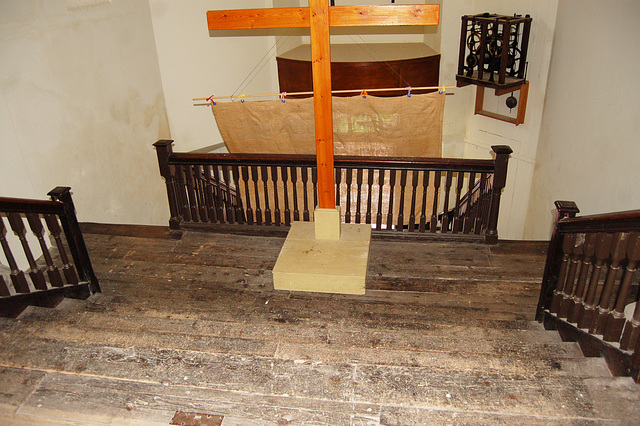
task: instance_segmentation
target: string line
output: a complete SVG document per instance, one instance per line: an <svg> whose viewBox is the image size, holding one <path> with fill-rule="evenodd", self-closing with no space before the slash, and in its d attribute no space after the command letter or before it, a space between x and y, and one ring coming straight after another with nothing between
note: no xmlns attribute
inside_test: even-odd
<svg viewBox="0 0 640 426"><path fill-rule="evenodd" d="M332 90L331 94L343 94L352 93L356 94L381 92L398 91L407 91L409 94L411 91L430 90L456 89L456 86L425 86L421 87L386 88L370 89L356 89L336 90ZM234 95L228 96L213 96L196 98L192 98L192 102L206 102L208 105L210 101L225 99L234 99L260 97L280 97L281 99L285 97L313 95L314 91L308 91L306 92L291 92L279 93L257 94L242 95L238 96Z"/></svg>

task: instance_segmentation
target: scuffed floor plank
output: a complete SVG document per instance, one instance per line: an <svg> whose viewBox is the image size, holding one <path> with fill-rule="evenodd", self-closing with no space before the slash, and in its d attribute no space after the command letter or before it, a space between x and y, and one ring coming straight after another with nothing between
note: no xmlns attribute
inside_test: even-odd
<svg viewBox="0 0 640 426"><path fill-rule="evenodd" d="M495 246L458 242L376 240L372 243L366 295L356 296L274 291L271 271L285 238L193 232L173 233L165 228L92 225L85 237L103 293L84 301L64 301L55 309L31 307L16 320L0 319L0 371L9 372L0 384L0 423L16 424L171 424L207 418L225 425L333 424L338 425L475 424L636 424L637 414L616 408L617 402L637 407L637 388L610 376L602 360L583 358L576 343L562 342L556 332L544 331L533 320L545 256L543 243L502 242Z"/></svg>

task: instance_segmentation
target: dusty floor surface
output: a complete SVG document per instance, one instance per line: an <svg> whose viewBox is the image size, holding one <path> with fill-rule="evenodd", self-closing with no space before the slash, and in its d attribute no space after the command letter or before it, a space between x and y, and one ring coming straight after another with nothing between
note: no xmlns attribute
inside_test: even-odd
<svg viewBox="0 0 640 426"><path fill-rule="evenodd" d="M373 240L365 296L347 296L273 291L271 272L284 238L188 232L177 238L167 232L135 227L96 227L84 236L103 292L83 301L67 299L54 309L30 307L17 319L0 319L0 424L118 424L289 425L542 424L640 424L640 392L629 378L612 378L602 359L584 358L575 343L562 342L556 332L543 330L533 319L544 263L544 245L504 242L494 246L470 243Z"/></svg>

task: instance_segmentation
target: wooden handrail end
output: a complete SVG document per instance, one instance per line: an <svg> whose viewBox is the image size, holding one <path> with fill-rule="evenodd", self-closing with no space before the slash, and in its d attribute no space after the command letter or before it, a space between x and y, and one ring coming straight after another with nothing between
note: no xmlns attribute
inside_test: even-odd
<svg viewBox="0 0 640 426"><path fill-rule="evenodd" d="M513 151L510 146L506 145L496 145L491 147L493 151L494 152L498 155L508 155L512 153L513 153Z"/></svg>
<svg viewBox="0 0 640 426"><path fill-rule="evenodd" d="M71 187L63 186L58 186L53 189L49 192L46 194L49 196L55 199L56 199L68 193L70 193L71 189Z"/></svg>
<svg viewBox="0 0 640 426"><path fill-rule="evenodd" d="M174 141L172 140L159 140L152 145L155 147L165 147L170 146L172 145Z"/></svg>
<svg viewBox="0 0 640 426"><path fill-rule="evenodd" d="M574 201L568 201L556 200L554 204L558 212L567 215L571 215L575 216L580 211L577 205Z"/></svg>

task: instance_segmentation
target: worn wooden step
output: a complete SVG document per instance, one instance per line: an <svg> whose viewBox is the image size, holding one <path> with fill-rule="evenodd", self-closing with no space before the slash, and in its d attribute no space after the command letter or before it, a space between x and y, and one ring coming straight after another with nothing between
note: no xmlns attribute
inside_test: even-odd
<svg viewBox="0 0 640 426"><path fill-rule="evenodd" d="M437 370L430 367L392 366L342 362L330 363L308 360L295 360L272 357L244 356L133 347L122 347L53 340L42 340L37 337L23 341L12 348L3 343L2 357L7 367L23 367L107 379L163 384L170 388L179 388L223 390L266 396L294 397L305 400L348 401L365 404L471 411L498 412L515 415L538 415L540 406L544 406L546 415L555 416L581 416L592 411L593 399L583 379L565 376L540 376L521 374L507 374L496 371L466 371L457 369Z"/></svg>
<svg viewBox="0 0 640 426"><path fill-rule="evenodd" d="M511 413L509 405L516 405L518 400L508 399L504 406L493 406L474 409L467 404L457 402L458 396L449 392L444 393L433 405L408 406L393 404L380 405L361 402L344 402L312 397L298 398L199 388L194 389L170 384L103 379L76 375L52 374L45 378L37 390L20 408L19 415L34 419L41 418L54 419L63 417L71 421L120 424L128 423L169 424L177 411L223 415L223 424L386 424L523 424L528 425L551 424L601 424L616 421L632 424L638 421L638 414L633 409L634 404L627 404L619 409L613 409L599 416L596 411L608 408L596 401L595 407L587 412L590 416L572 416L573 408L540 412L520 413ZM581 399L588 400L584 393ZM461 405L463 409L453 409Z"/></svg>
<svg viewBox="0 0 640 426"><path fill-rule="evenodd" d="M87 312L63 313L45 309L32 308L19 321L3 325L2 330L7 339L14 336L27 335L34 338L78 341L127 347L181 349L202 352L221 353L333 362L346 361L377 364L423 366L445 371L453 367L479 371L495 370L506 374L555 375L579 371L583 358L576 344L560 342L556 333L545 331L502 331L463 327L439 328L425 332L395 332L391 334L374 330L333 327L313 327L309 325L222 323L198 320L151 318L125 318ZM584 371L577 375L601 375L602 371Z"/></svg>
<svg viewBox="0 0 640 426"><path fill-rule="evenodd" d="M500 411L474 410L455 411L443 410L436 407L385 405L333 401L322 399L275 396L207 389L190 389L185 387L130 381L101 379L63 374L53 374L43 380L40 387L20 408L19 415L29 419L45 419L49 421L65 417L69 421L119 424L139 423L165 425L170 423L176 412L214 414L223 417L223 424L251 425L256 424L351 424L355 425L376 424L521 424L528 425L551 424L599 424L612 418L615 414L602 417L576 419L569 416L545 413L527 414L513 414ZM616 415L621 418L627 411ZM60 412L63 405L66 412Z"/></svg>

